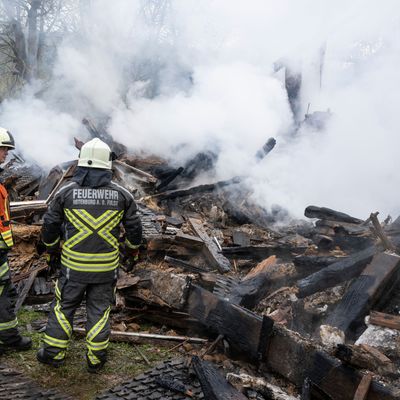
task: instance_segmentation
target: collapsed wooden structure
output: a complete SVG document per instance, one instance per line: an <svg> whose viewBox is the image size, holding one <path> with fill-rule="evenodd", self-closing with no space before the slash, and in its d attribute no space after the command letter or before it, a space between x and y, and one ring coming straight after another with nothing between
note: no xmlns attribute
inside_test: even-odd
<svg viewBox="0 0 400 400"><path fill-rule="evenodd" d="M116 165L113 176L136 195L144 228L145 242L142 247L141 260L133 271L122 273L118 285L118 295L123 313L140 313L141 317L193 335L197 334L214 341L206 352L223 351L234 360L243 360L258 368L258 374L273 373L295 386L301 399L378 400L400 399L400 348L356 343L367 327L365 318L370 316L368 324L385 329L400 330L400 320L393 310L400 310L400 298L396 296L400 283L400 222L387 220L380 225L375 212L365 221L331 209L311 206L305 210L305 216L313 219L315 223L289 224L286 228L275 229L273 223L283 211L271 213L250 202L249 190L243 178L197 186L188 186L196 170L190 162L185 176L185 167L172 168L158 160L153 162L125 156ZM16 228L17 247L11 258L20 295L17 305L35 297L51 298L51 283L47 278L39 240L40 219L55 191L72 176L75 164L68 163L54 169L40 185L39 199L11 203L11 210L16 221L29 224ZM192 361L202 386L212 399L241 399L246 397L228 384L200 357ZM213 161L212 155L197 158L200 170L206 169ZM19 245L31 258L19 261ZM284 395L274 394L275 398L285 399Z"/></svg>

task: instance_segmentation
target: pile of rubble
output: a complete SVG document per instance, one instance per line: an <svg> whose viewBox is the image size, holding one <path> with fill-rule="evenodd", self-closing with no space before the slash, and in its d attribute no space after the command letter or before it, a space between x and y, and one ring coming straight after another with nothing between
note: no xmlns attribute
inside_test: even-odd
<svg viewBox="0 0 400 400"><path fill-rule="evenodd" d="M184 166L176 168L155 157L135 157L127 155L125 149L91 126L92 134L99 136L122 154L114 164L114 178L135 195L143 222L145 240L142 246L140 262L131 271L123 265L118 284L117 306L113 315L113 337L145 338L175 340L180 344L195 343L194 347L186 347L193 357L185 367L192 368L206 399L296 399L383 400L400 399L400 298L398 289L400 282L400 219L393 222L388 218L381 225L375 212L364 221L331 209L312 206L306 208L305 215L311 221L298 221L276 228L274 223L288 214L279 208L270 213L251 202L251 191L243 177L198 186L194 185L199 174L212 170L217 156L212 153L200 153ZM15 222L16 247L10 257L20 295L17 308L25 301L49 301L52 294L51 278L47 274L39 238L41 217L55 192L72 176L76 161L55 167L46 178L25 179L20 192L16 192L11 207ZM166 384L172 394L161 398L193 398L187 386L172 375ZM137 321L146 320L174 331L172 335L141 334ZM215 354L224 353L224 373L205 360L218 360ZM275 143L271 138L256 156L261 159L271 151ZM14 183L13 174L22 180L20 170L11 168L8 179ZM139 385L140 379L130 383L133 389ZM106 393L101 399L115 398Z"/></svg>

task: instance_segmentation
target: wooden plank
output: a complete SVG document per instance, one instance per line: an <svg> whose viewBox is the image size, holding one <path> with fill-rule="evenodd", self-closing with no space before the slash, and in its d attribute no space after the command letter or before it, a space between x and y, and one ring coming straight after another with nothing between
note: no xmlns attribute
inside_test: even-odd
<svg viewBox="0 0 400 400"><path fill-rule="evenodd" d="M353 400L357 390L362 380L362 374L353 368L345 365L335 358L328 355L322 352L315 352L314 357L314 364L308 375L312 383L321 390L335 400ZM400 389L393 388L388 385L384 385L374 380L371 383L366 400L396 400L400 399Z"/></svg>
<svg viewBox="0 0 400 400"><path fill-rule="evenodd" d="M369 248L356 253L340 261L336 262L321 270L303 279L299 280L296 284L298 291L298 297L302 298L337 285L342 282L349 280L360 274L365 267L372 259L372 258L377 251L377 247L373 246Z"/></svg>
<svg viewBox="0 0 400 400"><path fill-rule="evenodd" d="M372 374L368 373L364 375L358 387L353 400L366 400L368 395L368 393L372 380Z"/></svg>
<svg viewBox="0 0 400 400"><path fill-rule="evenodd" d="M274 255L285 261L290 261L296 256L303 253L307 248L306 246L295 246L288 244L273 244L275 245L261 246L253 246L231 247L223 247L222 252L225 256L229 258L233 258L250 259L260 261Z"/></svg>
<svg viewBox="0 0 400 400"><path fill-rule="evenodd" d="M243 308L233 304L195 285L191 285L190 292L188 299L188 314L200 321L208 329L213 332L224 336L233 350L243 357L254 361L258 361L260 357L260 343L262 338L270 333L263 332L263 318ZM264 323L264 328L268 325Z"/></svg>
<svg viewBox="0 0 400 400"><path fill-rule="evenodd" d="M369 323L375 325L392 329L400 330L400 316L393 315L375 311L371 311L370 316Z"/></svg>
<svg viewBox="0 0 400 400"><path fill-rule="evenodd" d="M270 293L290 280L290 271L278 264L275 256L271 256L259 264L240 282L231 289L228 298L230 302L237 304L249 309L253 308L269 293Z"/></svg>
<svg viewBox="0 0 400 400"><path fill-rule="evenodd" d="M346 363L360 369L366 369L370 371L373 371L382 376L388 376L393 377L396 373L396 368L392 361L377 349L367 345L348 345L338 344L335 350L334 355L345 363Z"/></svg>
<svg viewBox="0 0 400 400"><path fill-rule="evenodd" d="M195 355L192 359L192 365L199 380L204 394L204 398L208 400L246 400L247 398L241 393L226 381L225 377L210 363L201 360Z"/></svg>
<svg viewBox="0 0 400 400"><path fill-rule="evenodd" d="M249 246L250 244L250 239L249 235L245 232L237 230L234 230L232 234L232 239L234 244L240 246Z"/></svg>
<svg viewBox="0 0 400 400"><path fill-rule="evenodd" d="M193 218L189 218L189 221L196 233L203 241L205 245L203 251L206 257L212 266L217 268L222 274L231 270L231 265L229 260L225 256L220 253L217 245L213 239L209 237L207 233L202 225L200 221Z"/></svg>
<svg viewBox="0 0 400 400"><path fill-rule="evenodd" d="M173 190L153 195L147 198L155 198L159 200L163 200L172 199L180 197L188 196L199 193L211 192L222 188L228 186L240 183L242 179L239 177L235 177L231 179L224 181L220 181L215 183L196 186L188 189L177 190Z"/></svg>
<svg viewBox="0 0 400 400"><path fill-rule="evenodd" d="M359 224L363 223L363 220L356 218L344 213L340 212L325 207L309 206L305 210L305 216L309 218L314 218L330 220L334 221L351 223L355 224Z"/></svg>
<svg viewBox="0 0 400 400"><path fill-rule="evenodd" d="M377 212L375 213L371 213L370 215L370 219L374 227L376 235L379 237L384 247L389 250L394 251L396 250L395 247L387 236L383 230L381 225L378 220L377 216L379 213Z"/></svg>
<svg viewBox="0 0 400 400"><path fill-rule="evenodd" d="M204 241L200 238L192 235L186 234L181 231L180 231L176 234L175 238L175 242L178 244L194 247L197 249L200 249L204 247Z"/></svg>
<svg viewBox="0 0 400 400"><path fill-rule="evenodd" d="M28 294L39 271L37 268L36 270L32 271L30 275L26 280L23 288L16 302L15 308L15 312L17 313L25 300L25 299Z"/></svg>
<svg viewBox="0 0 400 400"><path fill-rule="evenodd" d="M378 300L383 301L382 295L386 298L390 295L390 291L387 286L391 283L390 280L400 267L400 256L384 252L374 256L370 264L366 267L362 273L352 284L335 309L328 318L325 324L337 327L347 335L354 334L358 326L370 309Z"/></svg>

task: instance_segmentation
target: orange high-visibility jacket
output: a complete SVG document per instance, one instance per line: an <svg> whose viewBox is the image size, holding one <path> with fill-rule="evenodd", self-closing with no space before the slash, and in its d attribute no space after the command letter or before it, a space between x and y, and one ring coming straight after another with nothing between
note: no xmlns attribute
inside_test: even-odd
<svg viewBox="0 0 400 400"><path fill-rule="evenodd" d="M14 243L13 244L12 229L10 219L10 211L9 204L8 193L5 187L0 183L0 249L8 249L12 247Z"/></svg>

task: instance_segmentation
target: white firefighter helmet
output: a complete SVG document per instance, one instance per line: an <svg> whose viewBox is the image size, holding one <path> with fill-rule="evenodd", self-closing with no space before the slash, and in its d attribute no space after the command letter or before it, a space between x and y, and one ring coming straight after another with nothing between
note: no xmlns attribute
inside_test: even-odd
<svg viewBox="0 0 400 400"><path fill-rule="evenodd" d="M109 146L98 138L94 138L88 142L83 145L80 151L78 163L78 166L84 167L104 169L112 169L111 151Z"/></svg>
<svg viewBox="0 0 400 400"><path fill-rule="evenodd" d="M0 127L0 147L7 147L11 149L15 149L15 142L13 137L9 131L4 128Z"/></svg>

